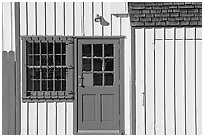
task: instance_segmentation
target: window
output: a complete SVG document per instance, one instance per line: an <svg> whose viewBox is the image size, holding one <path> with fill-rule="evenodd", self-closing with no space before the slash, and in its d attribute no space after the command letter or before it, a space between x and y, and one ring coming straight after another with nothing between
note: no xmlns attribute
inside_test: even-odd
<svg viewBox="0 0 204 137"><path fill-rule="evenodd" d="M114 49L114 43L104 44L103 43L99 44L94 44L94 42L93 42L89 44L82 44L82 71L84 80L84 86L101 86L99 87L106 86L114 86L114 74L115 76L114 63L115 56Z"/></svg>
<svg viewBox="0 0 204 137"><path fill-rule="evenodd" d="M25 101L34 101L36 100L41 101L58 101L73 100L73 88L69 91L70 88L67 88L68 82L74 82L72 81L68 81L66 77L71 77L74 75L68 75L68 73L73 73L72 68L66 66L72 66L73 62L70 60L66 63L67 58L67 54L73 54L73 51L67 51L67 46L73 46L73 44L69 44L71 40L66 37L32 37L30 38L23 38L23 49L24 55L23 60L24 66L23 66L25 82L24 88L23 99Z"/></svg>

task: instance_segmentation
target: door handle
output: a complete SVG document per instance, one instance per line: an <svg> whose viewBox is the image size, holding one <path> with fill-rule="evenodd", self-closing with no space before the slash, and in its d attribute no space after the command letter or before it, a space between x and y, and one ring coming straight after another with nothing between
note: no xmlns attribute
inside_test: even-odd
<svg viewBox="0 0 204 137"><path fill-rule="evenodd" d="M81 79L81 83L77 85L81 86L79 87L84 87L83 82L83 78L84 80L83 76L79 76L79 79Z"/></svg>

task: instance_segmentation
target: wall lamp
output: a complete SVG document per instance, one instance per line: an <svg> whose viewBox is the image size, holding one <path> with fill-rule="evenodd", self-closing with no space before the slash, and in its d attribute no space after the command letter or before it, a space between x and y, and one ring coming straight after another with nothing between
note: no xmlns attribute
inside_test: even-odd
<svg viewBox="0 0 204 137"><path fill-rule="evenodd" d="M108 23L102 16L99 16L99 14L97 14L95 20L95 22L100 22L100 25L104 26L108 26L109 25L109 21Z"/></svg>

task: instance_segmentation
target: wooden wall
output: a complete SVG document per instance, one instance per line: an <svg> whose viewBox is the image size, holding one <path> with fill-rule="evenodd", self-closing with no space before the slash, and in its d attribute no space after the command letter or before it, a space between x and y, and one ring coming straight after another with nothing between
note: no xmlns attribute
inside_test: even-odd
<svg viewBox="0 0 204 137"><path fill-rule="evenodd" d="M136 77L136 92L136 101L136 105L133 104L136 110L136 134L141 135L147 134L148 135L165 135L163 134L172 135L176 134L179 135L189 134L188 135L202 134L202 59L202 28L135 28L133 33L135 34L135 43Z"/></svg>
<svg viewBox="0 0 204 137"><path fill-rule="evenodd" d="M104 3L100 2L56 2L58 3L50 2L36 2L38 3L32 2L24 3L26 2L20 2L20 35L54 35L87 36L99 36L124 35L128 38L125 39L125 59L128 61L125 61L125 75L126 79L125 88L126 89L125 93L126 111L125 110L126 119L126 132L128 135L130 131L129 116L129 92L130 58L130 35L129 18L116 18L115 16L111 16L111 14L123 13L127 13L127 4L124 2L109 3L105 2ZM57 134L58 135L73 134L73 103L68 103L64 102L62 103L22 103L21 108L21 135L35 135L37 134L42 135L48 134L49 135ZM102 27L100 24L93 21L96 15L97 14L102 15L107 20L111 25Z"/></svg>

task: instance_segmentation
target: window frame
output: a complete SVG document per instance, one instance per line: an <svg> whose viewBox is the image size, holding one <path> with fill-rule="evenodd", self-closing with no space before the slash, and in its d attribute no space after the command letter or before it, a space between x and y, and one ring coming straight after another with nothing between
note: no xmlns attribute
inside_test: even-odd
<svg viewBox="0 0 204 137"><path fill-rule="evenodd" d="M71 69L73 74L72 77L74 76L74 68L70 66L66 60L67 60L67 46L74 46L73 43L73 37L67 36L21 36L22 44L21 43L22 47L22 101L25 102L73 102L74 96L74 89L73 87L71 91L68 91L67 84L68 86L68 79L66 76L66 89L63 93L64 95L60 94L62 95L57 96L56 92L61 93L63 92L62 91L32 91L35 92L44 92L44 95L40 96L36 95L37 96L28 96L26 95L27 93L28 92L26 87L27 83L27 73L26 75L27 68L27 64L26 59L27 61L27 55L26 44L29 40L30 43L31 41L36 42L45 41L49 42L62 41L66 43L66 53L65 62L66 74L67 76L67 70ZM42 77L38 80L42 81ZM73 62L73 61L74 57L72 60L72 64ZM52 92L54 93L49 93ZM53 95L55 94L56 96ZM53 79L55 79L54 77ZM72 45L69 45L70 44ZM46 96L47 95L49 96Z"/></svg>

